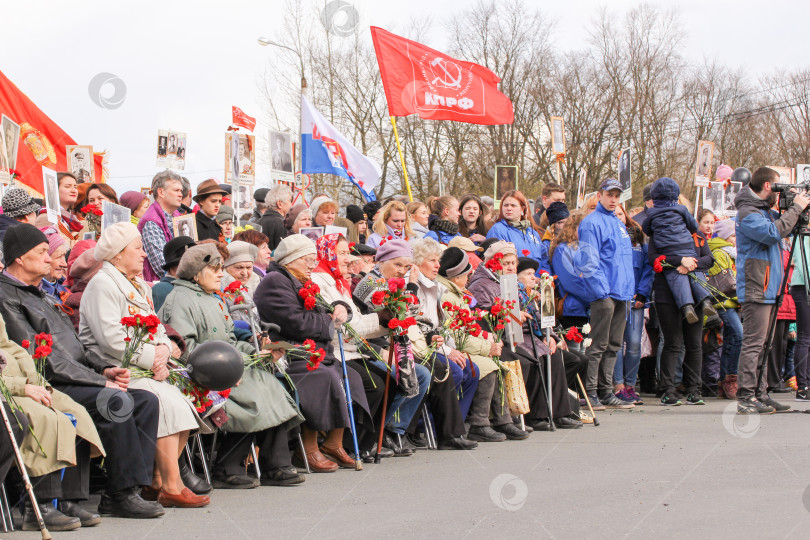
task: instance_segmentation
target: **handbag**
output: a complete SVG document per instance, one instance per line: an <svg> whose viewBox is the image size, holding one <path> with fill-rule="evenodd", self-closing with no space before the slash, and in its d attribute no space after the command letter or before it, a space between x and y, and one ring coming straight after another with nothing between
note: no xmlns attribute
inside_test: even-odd
<svg viewBox="0 0 810 540"><path fill-rule="evenodd" d="M508 406L510 414L514 416L528 413L530 409L528 398L519 360L513 361L504 361L500 362L508 369L503 373L506 404Z"/></svg>
<svg viewBox="0 0 810 540"><path fill-rule="evenodd" d="M733 298L737 296L736 287L736 276L732 268L722 270L718 273L712 276L708 276L708 284L716 290L720 291L729 298ZM717 299L718 301L722 301L721 299Z"/></svg>

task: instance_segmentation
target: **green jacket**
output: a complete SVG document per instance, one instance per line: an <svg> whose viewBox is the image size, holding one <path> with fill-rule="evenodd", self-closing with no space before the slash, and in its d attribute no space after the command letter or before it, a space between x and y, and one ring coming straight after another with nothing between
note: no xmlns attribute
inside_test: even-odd
<svg viewBox="0 0 810 540"><path fill-rule="evenodd" d="M708 245L711 250L715 260L715 264L707 272L708 276L713 276L723 271L731 271L736 280L736 265L734 259L725 251L721 248L728 247L735 247L724 238L715 237L708 240ZM735 296L733 299L715 304L715 307L730 309L738 308L739 304Z"/></svg>

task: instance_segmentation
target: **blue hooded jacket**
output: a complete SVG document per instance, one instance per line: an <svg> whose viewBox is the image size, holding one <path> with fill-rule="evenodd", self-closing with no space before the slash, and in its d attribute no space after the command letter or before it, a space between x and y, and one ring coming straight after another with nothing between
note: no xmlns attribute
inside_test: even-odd
<svg viewBox="0 0 810 540"><path fill-rule="evenodd" d="M425 234L424 238L430 238L435 240L441 244L446 245L454 238L461 235L457 232L454 234L438 230L432 230Z"/></svg>
<svg viewBox="0 0 810 540"><path fill-rule="evenodd" d="M554 251L552 258L552 267L555 275L558 297L563 299L563 316L569 317L574 316L587 317L591 300L590 296L590 290L587 285L587 280L582 275L587 272L587 255L584 251L571 249L567 243L559 243Z"/></svg>
<svg viewBox="0 0 810 540"><path fill-rule="evenodd" d="M517 251L517 255L530 257L538 261L539 265L538 273L542 270L550 272L547 249L542 242L541 236L537 231L530 227L523 231L510 225L504 220L500 220L491 228L487 234L487 238L495 238L513 243Z"/></svg>
<svg viewBox="0 0 810 540"><path fill-rule="evenodd" d="M770 304L774 303L780 287L784 269L782 261L781 239L789 234L795 225L801 212L798 206L794 204L778 219L774 219L767 202L754 193L748 185L740 190L735 200L737 210L736 223L737 249L737 296L740 303L746 302Z"/></svg>
<svg viewBox="0 0 810 540"><path fill-rule="evenodd" d="M580 248L592 261L589 267L589 272L583 276L588 278L587 284L591 292L589 298L591 302L609 297L621 301L628 301L633 298L635 290L635 279L633 271L633 252L630 237L624 225L616 216L614 212L608 211L598 202L596 209L583 219L578 230Z"/></svg>
<svg viewBox="0 0 810 540"><path fill-rule="evenodd" d="M648 259L648 243L643 243L632 247L633 251L633 265L635 281L635 295L637 300L646 304L650 297L654 276L654 270Z"/></svg>
<svg viewBox="0 0 810 540"><path fill-rule="evenodd" d="M648 236L655 236L656 248L671 255L690 256L694 253L694 240L692 236L698 229L697 222L684 205L678 204L678 198L680 191L678 184L670 178L664 177L655 181L651 189L654 207L647 209L647 216L642 225L643 232Z"/></svg>

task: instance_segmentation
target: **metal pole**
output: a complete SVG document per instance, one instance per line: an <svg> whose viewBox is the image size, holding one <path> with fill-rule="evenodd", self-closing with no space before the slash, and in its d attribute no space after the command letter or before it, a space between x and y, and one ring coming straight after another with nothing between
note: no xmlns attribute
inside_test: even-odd
<svg viewBox="0 0 810 540"><path fill-rule="evenodd" d="M350 420L350 425L352 436L355 455L355 470L359 471L362 470L362 460L360 454L355 419L353 410L350 386L343 344L343 333L339 326L337 332L344 382L347 404Z"/></svg>

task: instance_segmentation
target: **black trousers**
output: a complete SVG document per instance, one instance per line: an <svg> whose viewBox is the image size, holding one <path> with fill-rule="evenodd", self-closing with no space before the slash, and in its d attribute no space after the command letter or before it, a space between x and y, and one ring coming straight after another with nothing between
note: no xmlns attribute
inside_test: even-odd
<svg viewBox="0 0 810 540"><path fill-rule="evenodd" d="M522 349L517 349L517 355L520 360L530 406L530 412L526 415L526 419L531 422L535 422L539 420L547 420L549 416L548 405L546 396L547 390L546 376L547 372L547 360L544 355L539 362L534 358L530 356ZM561 418L572 414L571 405L568 394L568 387L566 371L563 361L562 351L558 348L551 357L552 390L551 397L554 418Z"/></svg>
<svg viewBox="0 0 810 540"><path fill-rule="evenodd" d="M3 483L10 469L16 462L16 456L10 441L8 432L6 428L2 426L2 434L0 434L0 483ZM2 405L5 409L13 434L18 446L21 445L24 438L29 429L29 422L27 416L21 411L14 412L8 404L3 401Z"/></svg>
<svg viewBox="0 0 810 540"><path fill-rule="evenodd" d="M782 376L787 348L790 320L776 320L774 336L768 362L767 380L768 388L779 388L783 386L782 382L783 380Z"/></svg>
<svg viewBox="0 0 810 540"><path fill-rule="evenodd" d="M568 388L578 393L581 393L579 387L577 378L578 373L583 383L587 374L588 363L588 359L584 352L572 350L561 351L565 370Z"/></svg>
<svg viewBox="0 0 810 540"><path fill-rule="evenodd" d="M432 374L430 385L426 398L434 420L438 440L442 441L465 435L466 431L455 389L455 382L448 366L434 357L425 361L424 365ZM415 427L417 421L422 415L420 410L413 419L408 431Z"/></svg>
<svg viewBox="0 0 810 540"><path fill-rule="evenodd" d="M151 485L154 465L159 414L159 398L148 391L131 389L126 392L101 387L79 386L61 386L57 388L85 407L92 418L107 454L103 462L107 473L107 491L112 493L136 486Z"/></svg>
<svg viewBox="0 0 810 540"><path fill-rule="evenodd" d="M77 465L30 479L38 502L42 505L52 499L77 500L86 500L89 496L90 450L89 443L77 437L76 452Z"/></svg>
<svg viewBox="0 0 810 540"><path fill-rule="evenodd" d="M373 421L371 426L365 425L357 425L358 435L358 444L361 451L371 450L377 439L377 431L381 422L381 407L384 395L385 372L374 365L360 360L351 360L347 362L347 367L360 375ZM350 454L354 452L352 436L349 430L345 430L343 442L345 448L350 449ZM389 406L393 398L395 392L389 391ZM355 417L356 425L359 418Z"/></svg>
<svg viewBox="0 0 810 540"><path fill-rule="evenodd" d="M288 431L285 424L254 433L220 433L221 441L218 452L219 457L214 467L214 474L229 476L247 474L243 463L250 451L250 446L253 441L258 448L258 459L260 468L263 472L291 465L291 456L289 448Z"/></svg>
<svg viewBox="0 0 810 540"><path fill-rule="evenodd" d="M698 391L701 386L703 317L701 305L695 305L695 311L699 320L693 324L687 323L680 309L674 304L659 304L655 305L664 339L664 346L660 362L661 380L660 389L667 394L673 394L675 390L674 378L680 350L684 349L683 374L682 384L685 386L687 393Z"/></svg>

